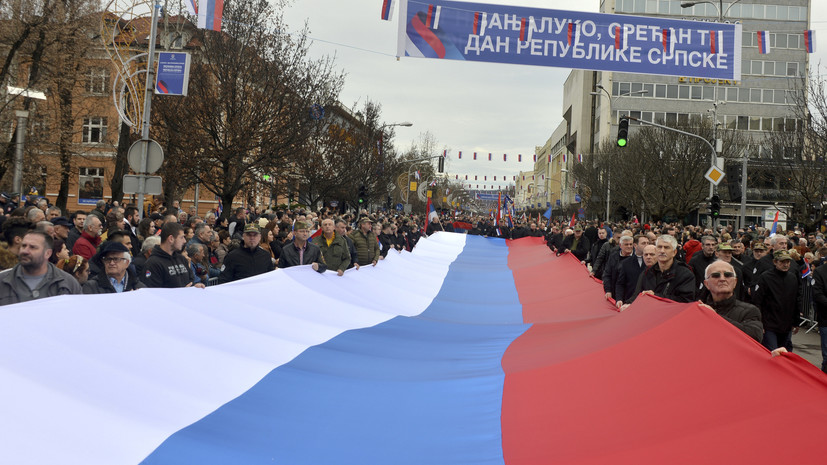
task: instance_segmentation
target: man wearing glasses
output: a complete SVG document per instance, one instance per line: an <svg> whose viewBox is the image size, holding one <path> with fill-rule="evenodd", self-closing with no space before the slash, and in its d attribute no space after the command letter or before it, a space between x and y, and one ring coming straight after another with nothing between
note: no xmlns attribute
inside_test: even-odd
<svg viewBox="0 0 827 465"><path fill-rule="evenodd" d="M83 294L120 293L140 289L146 287L129 268L132 259L128 248L123 243L116 241L107 241L101 247L100 252L93 257L92 262L96 262L103 271L83 284Z"/></svg>
<svg viewBox="0 0 827 465"><path fill-rule="evenodd" d="M734 267L725 261L719 260L709 265L705 271L704 285L709 292L704 305L712 309L720 316L760 343L764 333L760 309L755 306L736 299L735 292L737 278Z"/></svg>

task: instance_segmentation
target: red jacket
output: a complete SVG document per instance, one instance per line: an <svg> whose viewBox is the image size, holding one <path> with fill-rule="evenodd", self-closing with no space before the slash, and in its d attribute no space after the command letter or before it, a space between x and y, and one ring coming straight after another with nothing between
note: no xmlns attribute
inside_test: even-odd
<svg viewBox="0 0 827 465"><path fill-rule="evenodd" d="M693 239L691 239L684 244L683 248L686 254L685 260L688 264L693 254L702 249L702 245L700 241Z"/></svg>
<svg viewBox="0 0 827 465"><path fill-rule="evenodd" d="M95 254L98 246L101 242L100 236L94 237L84 230L75 243L72 250L72 254L79 255L88 260L90 260Z"/></svg>

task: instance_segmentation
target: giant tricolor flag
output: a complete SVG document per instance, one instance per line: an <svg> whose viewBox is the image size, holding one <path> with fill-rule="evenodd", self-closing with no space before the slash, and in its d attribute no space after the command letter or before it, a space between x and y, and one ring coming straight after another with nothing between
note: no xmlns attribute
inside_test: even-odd
<svg viewBox="0 0 827 465"><path fill-rule="evenodd" d="M420 241L412 253L391 251L377 266L348 270L343 277L298 266L207 289L144 289L126 296L116 294L63 296L4 307L0 314L0 463L17 464L323 464L503 464L780 463L818 463L813 448L799 447L802 431L817 431L827 420L827 403L814 401L801 408L801 399L825 399L827 376L794 353L772 358L765 348L708 308L695 303L674 303L644 294L622 313L605 300L602 287L572 255L554 256L539 237L509 241L441 232ZM773 430L771 442L766 439L768 424L796 425ZM280 295L279 306L266 297Z"/></svg>

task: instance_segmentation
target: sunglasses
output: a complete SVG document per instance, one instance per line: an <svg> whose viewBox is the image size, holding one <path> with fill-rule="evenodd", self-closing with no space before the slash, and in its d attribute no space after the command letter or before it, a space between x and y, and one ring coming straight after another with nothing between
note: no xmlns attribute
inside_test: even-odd
<svg viewBox="0 0 827 465"><path fill-rule="evenodd" d="M736 276L735 272L731 272L727 271L728 272L714 272L710 273L709 278L713 278L717 279L721 277L722 275L726 278L732 278Z"/></svg>

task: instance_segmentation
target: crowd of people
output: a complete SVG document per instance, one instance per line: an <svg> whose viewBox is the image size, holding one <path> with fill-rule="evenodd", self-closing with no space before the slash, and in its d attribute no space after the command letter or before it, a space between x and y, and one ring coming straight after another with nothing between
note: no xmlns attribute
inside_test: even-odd
<svg viewBox="0 0 827 465"><path fill-rule="evenodd" d="M541 237L555 254L571 254L588 267L590 274L601 281L606 299L622 311L642 294L651 294L679 302L700 301L771 350L793 350L792 339L804 316L814 319L820 329L824 361L822 368L827 373L827 265L827 249L823 233L793 229L778 235L759 227L736 229L731 226L714 229L682 224L622 222L607 225L595 222L535 222L527 218L497 222L490 216L462 216L430 214L428 218L391 211L341 213L327 208L317 211L272 208L264 210L237 208L224 217L213 210L200 217L194 206L184 210L176 200L166 207L162 200L153 203L143 219L135 207L99 201L91 211L79 210L66 214L43 198L30 200L18 207L19 196L1 195L4 214L0 228L0 305L65 294L126 292L146 287L204 287L231 282L277 269L307 264L320 273L329 270L341 276L349 269L375 265L393 251L412 250L422 236L444 231L511 239Z"/></svg>

